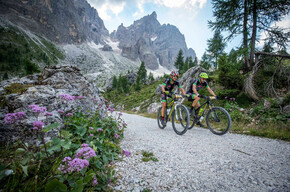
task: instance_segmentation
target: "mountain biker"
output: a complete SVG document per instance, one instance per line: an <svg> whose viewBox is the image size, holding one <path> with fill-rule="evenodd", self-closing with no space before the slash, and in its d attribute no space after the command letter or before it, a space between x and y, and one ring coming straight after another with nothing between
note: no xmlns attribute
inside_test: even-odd
<svg viewBox="0 0 290 192"><path fill-rule="evenodd" d="M170 78L167 78L162 85L161 90L162 109L161 112L162 120L161 122L164 127L166 124L164 117L165 113L166 105L167 96L173 98L175 98L175 93L171 91L175 88L173 87L177 86L179 88L183 95L185 95L185 93L179 82L180 81L177 81L179 74L177 72L173 71L172 71L170 75Z"/></svg>
<svg viewBox="0 0 290 192"><path fill-rule="evenodd" d="M212 90L209 86L206 80L207 78L208 80L208 74L203 72L199 74L199 78L193 81L192 85L186 93L187 94L191 95L190 96L188 99L189 101L193 101L192 104L190 111L191 114L192 112L196 105L196 108L200 107L200 103L199 102L200 98L198 92L198 91L204 87L207 88L207 89L211 95L216 97L215 93ZM204 126L200 121L196 123L201 127L205 127ZM198 114L198 111L196 111L196 114ZM196 116L197 119L200 117Z"/></svg>

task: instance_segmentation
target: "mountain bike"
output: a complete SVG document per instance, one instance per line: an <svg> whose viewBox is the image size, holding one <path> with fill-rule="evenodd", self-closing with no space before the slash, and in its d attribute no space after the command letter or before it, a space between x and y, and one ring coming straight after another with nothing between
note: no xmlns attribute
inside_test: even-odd
<svg viewBox="0 0 290 192"><path fill-rule="evenodd" d="M231 118L229 114L225 109L221 107L215 106L211 103L211 99L212 100L218 99L218 97L214 97L212 96L208 97L206 96L200 95L198 96L207 100L199 107L195 110L193 110L190 114L190 124L188 128L188 129L192 129L195 124L199 121L201 122L205 116L206 118L206 123L211 132L217 135L222 135L228 132L231 126Z"/></svg>
<svg viewBox="0 0 290 192"><path fill-rule="evenodd" d="M159 128L164 129L166 126L167 122L169 122L171 116L172 121L172 125L174 130L176 134L181 135L183 135L187 130L189 126L189 122L190 118L189 112L187 108L187 107L182 104L186 96L187 95L175 95L175 98L168 102L167 100L166 105L166 107L164 119L166 123L165 125L162 125L161 120L162 122L162 118L161 113L162 107L158 107L157 120ZM181 100L181 101L178 100L182 99Z"/></svg>

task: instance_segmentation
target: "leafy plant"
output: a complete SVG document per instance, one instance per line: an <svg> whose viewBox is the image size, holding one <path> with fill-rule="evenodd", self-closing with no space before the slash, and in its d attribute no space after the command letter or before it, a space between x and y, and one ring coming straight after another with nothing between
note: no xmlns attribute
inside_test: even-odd
<svg viewBox="0 0 290 192"><path fill-rule="evenodd" d="M143 154L142 161L147 162L151 160L155 162L159 161L158 160L155 156L154 158L154 154L152 152L142 151L142 156Z"/></svg>
<svg viewBox="0 0 290 192"><path fill-rule="evenodd" d="M33 124L33 132L40 142L39 146L33 145L29 145L20 141L11 146L0 147L0 181L6 185L1 185L0 190L7 191L44 191L48 192L53 191L106 191L108 188L108 184L114 181L114 176L113 163L119 159L119 154L130 156L130 152L123 150L119 147L119 143L123 136L123 132L126 125L120 117L122 113L113 113L114 109L110 108L106 108L111 114L102 119L98 113L83 113L79 111L74 113L68 112L65 109L59 110L62 118L62 123L55 123L44 126L44 122L38 121L38 115L44 113L49 116L53 114L46 112L46 108L35 105L30 105L32 112L36 114L36 120ZM21 124L21 119L25 118L26 114L21 112L7 114L5 117L5 123L12 126L17 122L19 127ZM48 142L43 137L52 130L56 130L59 133ZM65 95L60 96L68 102L75 102L73 96ZM107 107L100 104L99 107Z"/></svg>

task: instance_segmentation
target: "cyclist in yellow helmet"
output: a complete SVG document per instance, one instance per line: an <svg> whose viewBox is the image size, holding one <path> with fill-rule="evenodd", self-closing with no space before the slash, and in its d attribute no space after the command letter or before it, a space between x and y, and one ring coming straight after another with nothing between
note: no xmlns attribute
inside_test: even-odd
<svg viewBox="0 0 290 192"><path fill-rule="evenodd" d="M209 86L206 80L207 78L208 80L208 74L203 72L201 74L200 72L199 78L193 81L193 82L189 89L189 90L185 93L190 95L188 99L189 101L193 101L192 106L190 110L190 112L191 114L193 110L196 106L196 108L200 107L200 103L199 102L200 98L198 92L201 89L205 87L209 92L212 96L216 96L215 94ZM197 122L197 125L201 126L199 127L204 127L202 123L201 125L201 122ZM196 114L198 113L197 111Z"/></svg>

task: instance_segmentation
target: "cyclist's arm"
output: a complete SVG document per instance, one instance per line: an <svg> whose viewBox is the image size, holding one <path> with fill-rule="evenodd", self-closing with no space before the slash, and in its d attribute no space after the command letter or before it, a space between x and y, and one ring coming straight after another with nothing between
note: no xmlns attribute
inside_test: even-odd
<svg viewBox="0 0 290 192"><path fill-rule="evenodd" d="M198 93L196 89L196 85L194 83L192 86L192 89L195 95L198 95Z"/></svg>
<svg viewBox="0 0 290 192"><path fill-rule="evenodd" d="M185 92L183 88L181 87L180 86L180 91L181 91L184 96L185 94Z"/></svg>
<svg viewBox="0 0 290 192"><path fill-rule="evenodd" d="M216 96L214 92L213 92L209 86L207 86L207 89L211 95Z"/></svg>
<svg viewBox="0 0 290 192"><path fill-rule="evenodd" d="M162 85L161 90L163 94L165 91L165 85Z"/></svg>

